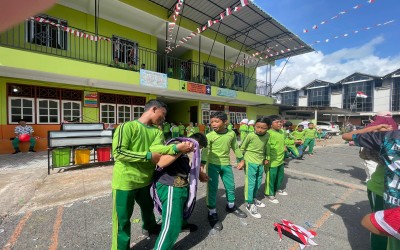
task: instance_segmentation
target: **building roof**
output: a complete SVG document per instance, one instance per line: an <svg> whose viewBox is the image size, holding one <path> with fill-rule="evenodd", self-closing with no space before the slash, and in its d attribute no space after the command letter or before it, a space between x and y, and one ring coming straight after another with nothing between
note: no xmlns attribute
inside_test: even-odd
<svg viewBox="0 0 400 250"><path fill-rule="evenodd" d="M242 52L249 53L254 53L257 51L263 51L269 48L274 56L269 56L269 60L274 60L302 54L314 51L312 48L272 17L255 4L250 1L248 5L239 11L227 17L218 25L214 25L209 28L225 37L228 46L230 41L235 41L245 46ZM185 0L183 9L180 15L187 19L192 21L200 25L206 25L208 20L214 20L219 19L220 13L225 11L229 7L233 7L237 6L242 2L239 0ZM147 0L161 6L169 10L173 10L177 0Z"/></svg>
<svg viewBox="0 0 400 250"><path fill-rule="evenodd" d="M347 82L360 81L368 81L372 79L381 79L381 77L379 76L371 75L363 73L356 72L352 74L341 80L336 83L340 84L347 83Z"/></svg>
<svg viewBox="0 0 400 250"><path fill-rule="evenodd" d="M388 74L383 77L384 79L396 77L400 77L400 68Z"/></svg>
<svg viewBox="0 0 400 250"><path fill-rule="evenodd" d="M333 85L333 83L320 80L316 79L314 80L308 84L302 87L301 89L309 89L313 88L328 87L332 85Z"/></svg>
<svg viewBox="0 0 400 250"><path fill-rule="evenodd" d="M277 91L272 94L277 94L287 92L298 91L298 89L292 87L286 86Z"/></svg>

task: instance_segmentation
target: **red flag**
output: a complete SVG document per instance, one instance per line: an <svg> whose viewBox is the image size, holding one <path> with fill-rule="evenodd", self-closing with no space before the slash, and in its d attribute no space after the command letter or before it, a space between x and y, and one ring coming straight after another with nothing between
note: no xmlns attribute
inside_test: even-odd
<svg viewBox="0 0 400 250"><path fill-rule="evenodd" d="M243 7L249 4L248 0L241 0L241 6L243 6Z"/></svg>

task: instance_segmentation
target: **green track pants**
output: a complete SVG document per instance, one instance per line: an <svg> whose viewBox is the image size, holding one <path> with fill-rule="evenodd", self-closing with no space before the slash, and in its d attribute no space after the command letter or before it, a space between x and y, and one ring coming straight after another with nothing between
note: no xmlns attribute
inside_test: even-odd
<svg viewBox="0 0 400 250"><path fill-rule="evenodd" d="M19 147L20 141L18 137L15 137L12 141L13 148L16 150L19 150ZM33 149L36 144L36 141L34 137L33 139L32 135L29 141L30 143L30 149Z"/></svg>
<svg viewBox="0 0 400 250"><path fill-rule="evenodd" d="M266 176L265 187L265 195L270 196L275 196L277 190L279 190L283 181L284 175L284 164L282 164L276 167L271 167L269 166L265 167Z"/></svg>
<svg viewBox="0 0 400 250"><path fill-rule="evenodd" d="M253 204L254 200L261 185L264 168L264 165L260 165L246 162L246 166L244 170L245 172L245 180L244 191L245 201L250 204Z"/></svg>
<svg viewBox="0 0 400 250"><path fill-rule="evenodd" d="M291 146L286 146L287 150L286 155L285 153L285 158L286 158L290 157L290 153L293 157L294 158L298 158L299 156L299 152L296 146L294 145L289 145Z"/></svg>
<svg viewBox="0 0 400 250"><path fill-rule="evenodd" d="M302 152L305 152L307 148L308 145L309 149L308 147L308 153L311 154L313 154L313 150L315 143L315 138L309 139L311 138L306 138L303 145L303 149L304 151Z"/></svg>
<svg viewBox="0 0 400 250"><path fill-rule="evenodd" d="M207 173L210 178L207 185L207 206L210 210L216 208L217 193L218 189L219 177L220 176L225 187L227 202L235 202L235 189L234 178L232 168L230 165L216 165L209 163L207 166Z"/></svg>

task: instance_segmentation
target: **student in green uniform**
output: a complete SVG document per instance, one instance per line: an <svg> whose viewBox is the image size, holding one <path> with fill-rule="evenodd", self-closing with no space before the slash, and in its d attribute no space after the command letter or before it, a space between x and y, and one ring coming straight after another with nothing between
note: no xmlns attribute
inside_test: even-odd
<svg viewBox="0 0 400 250"><path fill-rule="evenodd" d="M172 135L171 138L175 138L179 137L180 130L178 126L173 123L171 123L171 131Z"/></svg>
<svg viewBox="0 0 400 250"><path fill-rule="evenodd" d="M273 203L279 203L278 199L276 199L276 193L283 195L288 195L284 190L281 190L281 186L284 176L284 168L285 144L285 133L282 128L282 121L280 117L275 115L269 117L271 121L271 129L267 130L270 136L267 145L267 159L270 163L265 167L266 177L265 190L264 194L269 201Z"/></svg>
<svg viewBox="0 0 400 250"><path fill-rule="evenodd" d="M313 156L313 150L315 143L315 138L317 138L317 131L315 127L314 129L314 124L310 122L308 125L308 129L305 129L305 140L303 146L304 153L306 150L308 146L308 154L311 156Z"/></svg>
<svg viewBox="0 0 400 250"><path fill-rule="evenodd" d="M195 123L193 127L193 135L195 133L199 133L200 131L200 127L199 129L198 123Z"/></svg>
<svg viewBox="0 0 400 250"><path fill-rule="evenodd" d="M295 145L299 153L300 160L301 159L303 159L303 147L305 131L304 130L304 126L300 124L301 125L298 125L296 130L291 133L295 140Z"/></svg>
<svg viewBox="0 0 400 250"><path fill-rule="evenodd" d="M168 140L170 137L170 131L171 125L167 122L165 121L163 124L163 131L165 140Z"/></svg>
<svg viewBox="0 0 400 250"><path fill-rule="evenodd" d="M157 177L158 179L156 183L157 187L157 193L162 205L162 226L161 231L156 241L154 249L159 250L172 249L178 237L181 230L193 232L197 230L197 225L187 223L183 218L184 206L189 194L189 175L191 167L189 163L190 161L188 155L180 153L175 155L162 155L157 165L163 169ZM200 133L196 133L189 137L198 141L200 148L207 147L207 140L206 136ZM207 174L203 172L199 172L199 180L202 182L207 182L208 178ZM182 228L178 226L182 224Z"/></svg>
<svg viewBox="0 0 400 250"><path fill-rule="evenodd" d="M248 133L251 134L249 133L254 133L255 129L254 127L255 121L254 120L250 120L248 123Z"/></svg>
<svg viewBox="0 0 400 250"><path fill-rule="evenodd" d="M227 128L229 130L233 130L233 124L230 122L229 121Z"/></svg>
<svg viewBox="0 0 400 250"><path fill-rule="evenodd" d="M179 137L184 137L185 133L185 126L181 123L183 122L180 122L178 128L179 126Z"/></svg>
<svg viewBox="0 0 400 250"><path fill-rule="evenodd" d="M165 119L166 112L166 105L160 101L154 100L150 100L145 106L143 115L137 120L127 122L120 125L115 131L112 144L113 156L115 160L113 171L112 184L113 211L112 214L112 249L130 249L131 225L130 220L132 216L135 200L141 209L142 223L142 232L146 235L158 233L160 229L160 225L156 224L155 217L153 211L153 203L150 193L150 187L152 180L155 164L160 158L162 154L169 154L173 155L180 152L185 153L192 150L193 145L187 143L165 146L162 131L155 126L159 124Z"/></svg>
<svg viewBox="0 0 400 250"><path fill-rule="evenodd" d="M202 170L206 165L207 173L210 179L209 179L207 187L207 206L209 210L208 217L209 222L212 227L217 230L223 230L223 225L219 220L216 208L217 193L218 189L219 177L220 176L225 187L227 203L226 210L228 213L232 213L241 218L245 218L248 216L235 205L235 188L233 172L230 163L230 150L232 149L234 152L238 161L242 160L243 156L238 146L235 131L228 131L226 128L227 115L223 112L219 111L210 116L211 124L213 131L207 134L208 147L202 150Z"/></svg>
<svg viewBox="0 0 400 250"><path fill-rule="evenodd" d="M292 130L293 123L289 121L288 121L284 123L285 139L285 145L287 150L285 154L286 159L287 158L292 157L293 159L295 158L299 158L299 153L297 148L295 145L295 139L293 135L290 133L294 132Z"/></svg>
<svg viewBox="0 0 400 250"><path fill-rule="evenodd" d="M268 160L266 158L266 146L269 136L267 132L271 125L271 122L269 118L264 117L258 119L255 123L255 133L250 133L242 143L240 147L244 155L244 159L238 165L238 169L244 169L245 175L244 196L247 203L246 208L250 215L256 218L261 218L261 214L257 212L257 207L265 207L265 204L256 199L256 195L261 185L264 168L264 165L268 164Z"/></svg>
<svg viewBox="0 0 400 250"><path fill-rule="evenodd" d="M190 121L189 126L186 127L186 133L187 137L189 137L194 133L194 129L192 121L191 123Z"/></svg>
<svg viewBox="0 0 400 250"><path fill-rule="evenodd" d="M244 140L248 133L248 119L243 119L240 123L239 131L240 133L240 140L243 141L244 141Z"/></svg>
<svg viewBox="0 0 400 250"><path fill-rule="evenodd" d="M209 124L205 124L205 134L208 134L210 131L210 125Z"/></svg>

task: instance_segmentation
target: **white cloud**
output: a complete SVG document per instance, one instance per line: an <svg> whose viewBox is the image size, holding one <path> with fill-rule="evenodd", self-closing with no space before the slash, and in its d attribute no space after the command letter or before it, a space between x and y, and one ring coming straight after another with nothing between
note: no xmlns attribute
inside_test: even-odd
<svg viewBox="0 0 400 250"><path fill-rule="evenodd" d="M382 76L400 68L400 54L394 57L381 58L375 54L375 48L384 41L384 37L377 37L359 48L345 48L334 52L330 54L324 55L321 51L309 53L291 58L290 59L273 88L274 92L285 86L300 88L316 79L322 80L334 83L356 72L364 73L373 75ZM272 68L272 77L271 82L274 83L285 63L285 59ZM266 77L266 66L257 69L257 78L265 81Z"/></svg>

